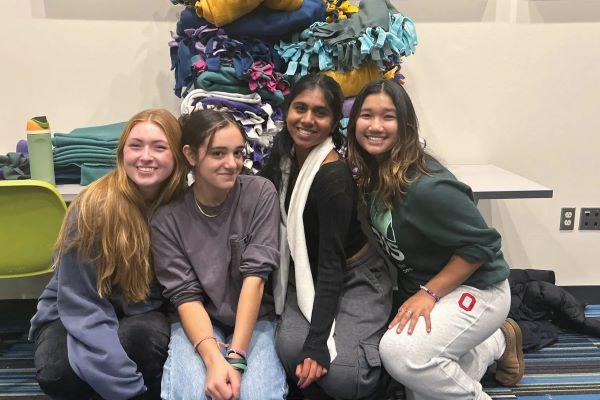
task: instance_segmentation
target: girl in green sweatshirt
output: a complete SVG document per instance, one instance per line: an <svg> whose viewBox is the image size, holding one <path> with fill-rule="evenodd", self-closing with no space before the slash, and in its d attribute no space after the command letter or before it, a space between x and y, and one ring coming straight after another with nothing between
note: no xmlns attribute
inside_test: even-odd
<svg viewBox="0 0 600 400"><path fill-rule="evenodd" d="M369 221L373 232L391 263L398 268L398 301L400 305L379 345L382 362L394 379L404 384L412 399L489 399L479 382L489 365L499 359L496 377L502 384L515 385L523 375L523 360L519 327L511 320L506 320L510 305L510 290L507 280L509 269L502 255L500 235L495 229L488 227L475 205L470 188L458 180L443 166L425 151L418 134L418 123L413 106L404 88L396 82L382 79L371 83L359 93L352 108L348 127L349 159L355 169L359 188L369 211Z"/></svg>

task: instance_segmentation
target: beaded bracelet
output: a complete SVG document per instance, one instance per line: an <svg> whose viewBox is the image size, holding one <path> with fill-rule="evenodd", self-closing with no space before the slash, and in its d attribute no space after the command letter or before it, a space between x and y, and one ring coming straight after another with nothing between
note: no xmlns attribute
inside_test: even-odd
<svg viewBox="0 0 600 400"><path fill-rule="evenodd" d="M435 300L435 304L436 303L440 301L440 297L432 291L425 286L421 285L420 284L420 289L423 290Z"/></svg>
<svg viewBox="0 0 600 400"><path fill-rule="evenodd" d="M234 354L235 354L245 359L247 358L247 354L245 351L233 348L230 347L227 352L227 355Z"/></svg>

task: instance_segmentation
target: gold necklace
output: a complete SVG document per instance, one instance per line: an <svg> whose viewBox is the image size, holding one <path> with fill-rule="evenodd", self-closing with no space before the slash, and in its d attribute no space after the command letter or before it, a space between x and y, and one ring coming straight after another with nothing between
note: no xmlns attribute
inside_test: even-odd
<svg viewBox="0 0 600 400"><path fill-rule="evenodd" d="M224 207L221 207L216 214L212 214L212 215L205 212L202 208L199 202L194 195L194 199L197 207L201 214L208 218L214 218L220 215L220 214L223 210Z"/></svg>

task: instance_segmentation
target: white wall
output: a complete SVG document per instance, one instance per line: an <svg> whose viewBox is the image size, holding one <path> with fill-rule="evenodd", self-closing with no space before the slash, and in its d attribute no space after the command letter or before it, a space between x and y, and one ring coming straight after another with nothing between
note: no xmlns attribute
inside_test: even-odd
<svg viewBox="0 0 600 400"><path fill-rule="evenodd" d="M596 0L394 0L397 7L415 21L420 40L416 55L408 58L402 68L420 119L422 131L434 153L448 163L492 163L555 189L553 199L504 200L482 201L480 207L489 222L503 234L505 254L513 267L555 268L559 285L600 285L600 232L558 232L560 207L600 207L600 144L598 116L600 104L600 3ZM166 0L151 2L141 0L2 0L0 7L0 47L3 61L0 67L0 120L3 126L0 136L0 154L13 150L15 141L24 137L25 122L31 116L47 114L54 132L68 131L76 127L122 121L143 108L162 106L176 112L178 101L173 94L168 45L169 31L174 29L179 9ZM35 296L43 279L14 284L0 283L0 298Z"/></svg>
<svg viewBox="0 0 600 400"><path fill-rule="evenodd" d="M406 61L404 71L407 78L407 86L417 109L423 134L436 154L449 163L492 163L554 189L554 198L548 199L499 200L482 201L480 206L489 223L498 229L503 237L503 249L512 267L552 268L556 270L558 283L562 285L600 285L600 231L558 231L560 207L595 207L600 207L600 144L598 111L600 104L600 2L571 0L536 1L420 0L408 1L396 0L397 8L415 20L420 39L417 53Z"/></svg>
<svg viewBox="0 0 600 400"><path fill-rule="evenodd" d="M0 52L2 59L0 66L0 120L2 124L0 135L0 153L13 152L16 141L25 137L25 124L29 118L38 115L47 115L53 132L67 132L77 127L96 125L126 120L137 111L152 107L165 107L176 113L179 101L172 92L173 80L170 70L169 46L170 30L174 30L179 9L166 0L153 1L135 0L0 0ZM0 299L37 297L49 277L43 276L28 279L0 280Z"/></svg>
<svg viewBox="0 0 600 400"><path fill-rule="evenodd" d="M161 106L177 111L177 98L173 95L168 42L170 38L169 31L175 29L178 9L167 0L152 1L134 0L1 0L0 5L0 26L2 59L0 79L0 119L3 123L3 133L0 137L0 150L13 150L15 141L24 136L25 122L32 116L47 115L54 132L67 132L76 127L122 121L144 108Z"/></svg>

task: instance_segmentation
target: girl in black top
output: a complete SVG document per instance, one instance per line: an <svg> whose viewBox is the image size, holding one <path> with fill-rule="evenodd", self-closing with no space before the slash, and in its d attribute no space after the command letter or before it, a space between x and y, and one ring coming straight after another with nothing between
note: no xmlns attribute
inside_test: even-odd
<svg viewBox="0 0 600 400"><path fill-rule="evenodd" d="M299 80L286 100L284 108L286 124L275 140L272 153L262 174L272 180L279 191L282 216L281 265L275 285L276 312L283 314L276 340L276 348L289 377L312 398L323 398L327 395L337 398L351 399L373 395L378 385L381 368L377 347L391 309L390 280L382 260L370 250L357 217L357 190L350 170L334 148L343 141L338 129L342 111L343 96L339 86L332 78L322 75L308 75Z"/></svg>

